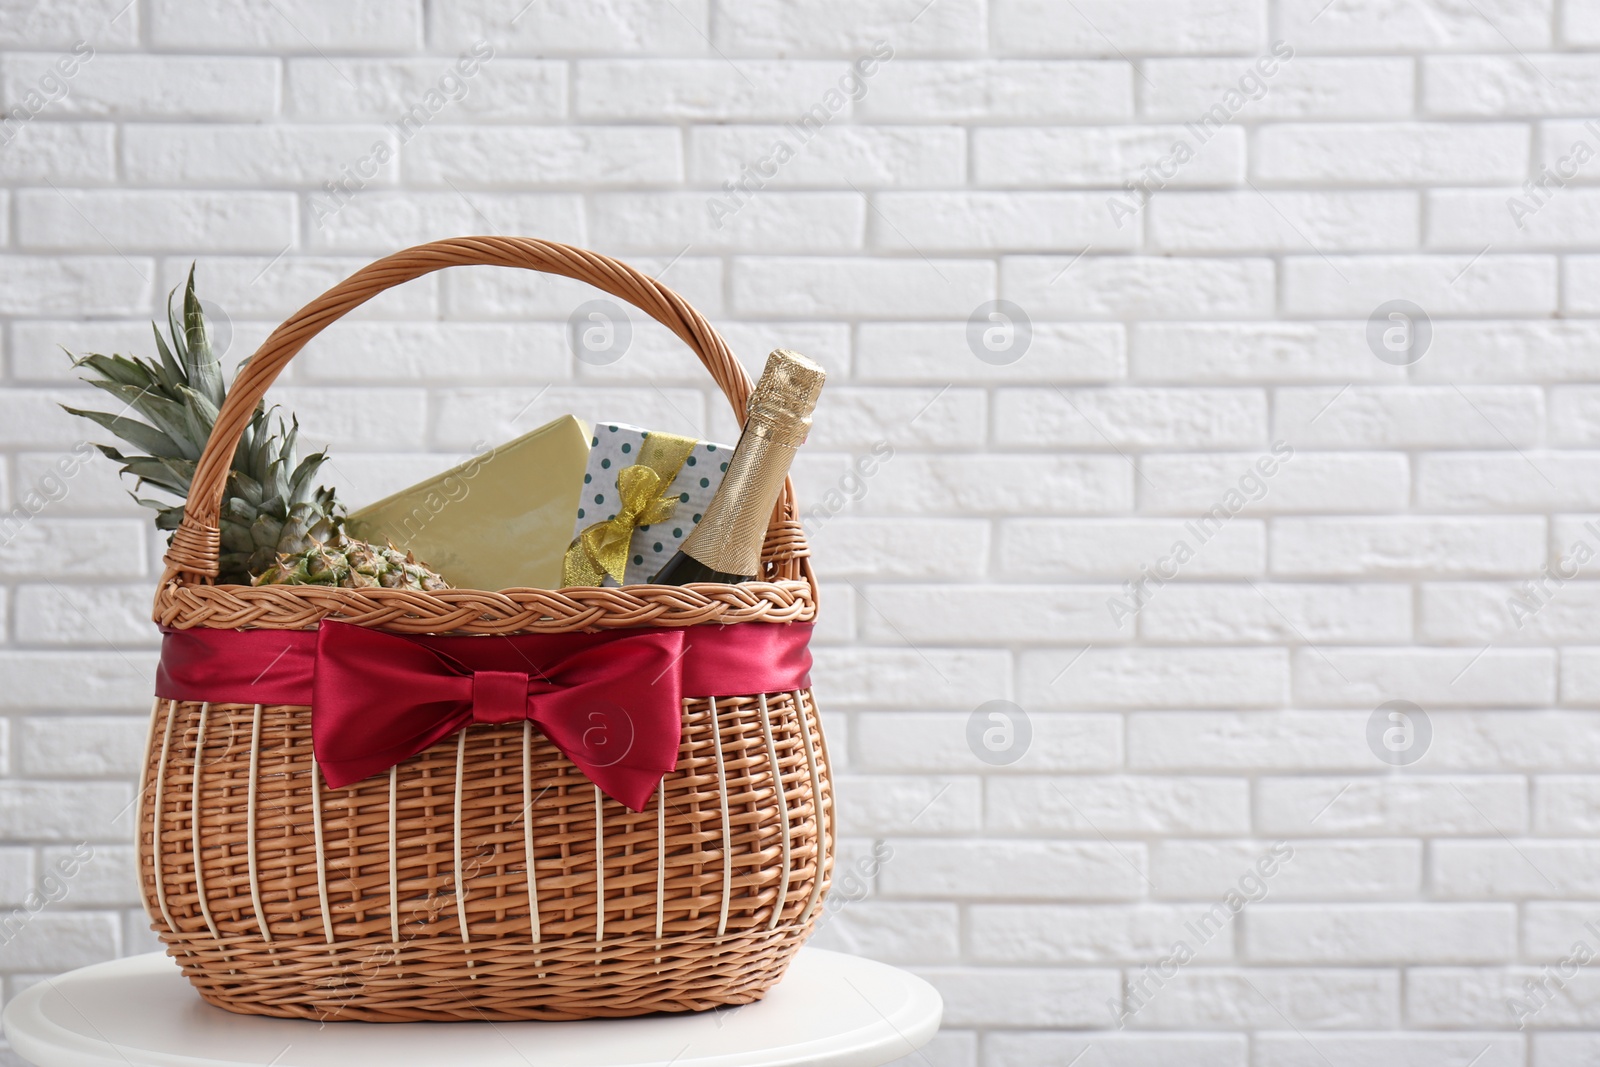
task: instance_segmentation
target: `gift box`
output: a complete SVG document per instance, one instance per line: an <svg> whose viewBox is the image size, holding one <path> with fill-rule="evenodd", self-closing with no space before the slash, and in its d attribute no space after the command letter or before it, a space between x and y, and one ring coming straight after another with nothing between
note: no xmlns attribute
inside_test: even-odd
<svg viewBox="0 0 1600 1067"><path fill-rule="evenodd" d="M585 469L589 432L581 421L568 414L421 483L351 513L346 526L357 536L378 544L393 543L415 554L456 587L495 590L510 588L555 588L559 583L565 550L570 539L570 516L580 500L580 472Z"/></svg>
<svg viewBox="0 0 1600 1067"><path fill-rule="evenodd" d="M595 423L562 585L614 585L647 583L669 561L701 518L721 482L733 449L729 446L645 429L623 423Z"/></svg>

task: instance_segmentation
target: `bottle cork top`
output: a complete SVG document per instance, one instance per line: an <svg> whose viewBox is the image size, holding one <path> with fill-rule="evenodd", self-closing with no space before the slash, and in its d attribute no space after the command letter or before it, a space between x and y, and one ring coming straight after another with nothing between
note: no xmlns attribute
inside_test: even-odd
<svg viewBox="0 0 1600 1067"><path fill-rule="evenodd" d="M769 355L765 367L750 396L746 409L747 417L775 423L807 427L826 378L824 369L803 355L786 349L775 349Z"/></svg>

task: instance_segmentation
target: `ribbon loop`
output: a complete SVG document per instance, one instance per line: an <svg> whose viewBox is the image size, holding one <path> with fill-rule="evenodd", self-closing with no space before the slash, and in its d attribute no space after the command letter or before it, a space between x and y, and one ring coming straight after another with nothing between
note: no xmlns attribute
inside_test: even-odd
<svg viewBox="0 0 1600 1067"><path fill-rule="evenodd" d="M479 670L472 674L472 719L477 724L498 724L520 721L529 717L529 674L522 672Z"/></svg>

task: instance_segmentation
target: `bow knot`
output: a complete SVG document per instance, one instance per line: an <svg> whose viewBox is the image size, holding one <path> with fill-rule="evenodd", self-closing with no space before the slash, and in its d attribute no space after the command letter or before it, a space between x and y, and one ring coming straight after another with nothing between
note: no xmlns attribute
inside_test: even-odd
<svg viewBox="0 0 1600 1067"><path fill-rule="evenodd" d="M656 432L645 438L636 464L622 468L617 475L618 509L613 517L586 526L571 543L563 559L563 586L600 585L607 576L624 585L630 545L635 528L667 521L672 515L680 500L667 492L697 442L689 438Z"/></svg>
<svg viewBox="0 0 1600 1067"><path fill-rule="evenodd" d="M670 518L678 502L677 498L661 495L663 480L658 472L640 463L622 469L616 477L620 508L614 516L586 527L572 543L564 560L563 585L598 585L608 574L620 584L624 581L629 547L635 527L664 521Z"/></svg>
<svg viewBox="0 0 1600 1067"><path fill-rule="evenodd" d="M501 724L530 718L530 677L526 672L479 670L472 673L471 708L473 722L481 724Z"/></svg>

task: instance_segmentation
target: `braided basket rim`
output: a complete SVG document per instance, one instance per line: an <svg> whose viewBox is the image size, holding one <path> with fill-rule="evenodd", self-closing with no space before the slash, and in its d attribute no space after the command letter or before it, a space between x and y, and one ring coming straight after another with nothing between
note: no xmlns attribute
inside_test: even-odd
<svg viewBox="0 0 1600 1067"><path fill-rule="evenodd" d="M455 589L428 592L399 589L352 589L324 586L276 586L192 585L173 580L162 583L155 600L154 620L165 629L311 629L326 618L391 632L413 634L482 634L561 633L594 629L811 622L818 614L813 585L805 580L790 579L729 585L589 587L490 591Z"/></svg>

